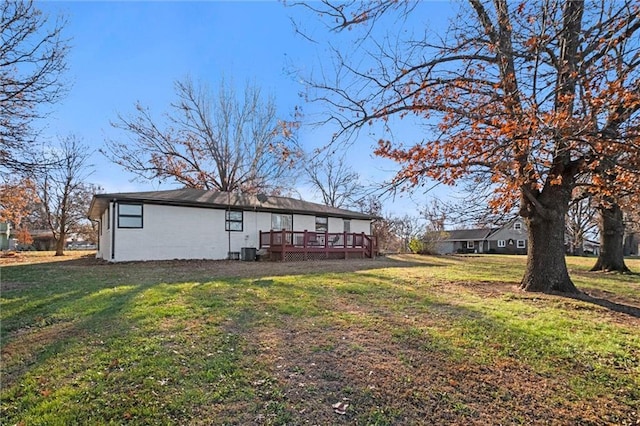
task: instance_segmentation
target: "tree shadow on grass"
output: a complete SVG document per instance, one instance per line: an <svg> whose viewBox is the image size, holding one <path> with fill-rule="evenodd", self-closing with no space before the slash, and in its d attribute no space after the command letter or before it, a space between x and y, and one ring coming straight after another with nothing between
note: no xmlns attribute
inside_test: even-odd
<svg viewBox="0 0 640 426"><path fill-rule="evenodd" d="M640 318L640 307L634 306L629 304L619 303L603 298L593 296L587 293L570 294L566 293L553 293L556 295L593 304L600 306L612 311L628 315L636 318Z"/></svg>

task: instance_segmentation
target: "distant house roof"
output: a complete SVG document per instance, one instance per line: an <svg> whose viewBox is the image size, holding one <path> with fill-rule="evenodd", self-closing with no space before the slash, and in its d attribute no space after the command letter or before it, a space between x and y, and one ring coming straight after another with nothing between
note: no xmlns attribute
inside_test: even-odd
<svg viewBox="0 0 640 426"><path fill-rule="evenodd" d="M485 228L480 228L476 229L466 229L446 231L448 236L442 241L476 241L483 240L487 239L489 235L493 233L497 229Z"/></svg>
<svg viewBox="0 0 640 426"><path fill-rule="evenodd" d="M88 213L89 218L95 220L100 218L102 214L108 207L110 201L141 202L147 204L226 209L228 208L269 212L283 212L301 214L323 215L348 219L357 219L372 220L378 218L371 215L286 197L272 196L260 196L185 188L185 189L139 192L100 194L94 195Z"/></svg>

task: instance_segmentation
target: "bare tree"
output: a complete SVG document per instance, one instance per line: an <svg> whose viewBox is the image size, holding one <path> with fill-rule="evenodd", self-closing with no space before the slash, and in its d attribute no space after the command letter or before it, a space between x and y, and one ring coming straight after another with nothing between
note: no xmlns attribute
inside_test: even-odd
<svg viewBox="0 0 640 426"><path fill-rule="evenodd" d="M59 149L54 149L44 154L44 158L51 166L36 174L37 187L41 204L42 217L53 234L56 241L56 256L64 256L64 248L67 237L70 233L80 229L88 222L87 213L93 194L99 189L86 181L91 172L91 166L87 163L92 152L72 135L63 139Z"/></svg>
<svg viewBox="0 0 640 426"><path fill-rule="evenodd" d="M240 97L231 86L222 81L217 92L213 92L205 85L196 86L189 78L175 83L177 99L163 121L153 118L150 111L139 103L136 104L137 115L131 119L120 114L112 126L129 133L130 141L107 141L107 149L102 151L110 160L143 179L173 180L187 187L224 191L239 191L249 193L277 193L289 185L294 171L292 165L298 154L292 142L293 125L278 119L273 97L264 98L258 86L247 85Z"/></svg>
<svg viewBox="0 0 640 426"><path fill-rule="evenodd" d="M426 204L420 211L421 216L425 220L424 233L421 239L422 244L420 254L438 254L438 243L447 238L448 235L445 229L448 216L451 210L450 206L438 199L432 199L431 202Z"/></svg>
<svg viewBox="0 0 640 426"><path fill-rule="evenodd" d="M371 215L377 218L372 224L372 234L377 238L378 244L378 248L380 252L399 252L402 244L399 238L393 231L393 219L382 212L382 204L379 197L370 194L360 198L355 204L360 212Z"/></svg>
<svg viewBox="0 0 640 426"><path fill-rule="evenodd" d="M421 237L424 233L424 227L421 222L421 218L416 216L412 216L408 214L391 218L390 220L392 232L399 237L402 243L401 247L401 251L405 252L410 251L409 243L410 243L412 239Z"/></svg>
<svg viewBox="0 0 640 426"><path fill-rule="evenodd" d="M43 106L55 103L65 92L66 83L61 78L66 69L67 41L61 36L66 21L60 18L53 22L33 5L33 1L4 1L0 6L0 32L1 36L0 51L0 167L5 171L18 170L34 166L28 155L35 141L34 121L44 116L46 112Z"/></svg>
<svg viewBox="0 0 640 426"><path fill-rule="evenodd" d="M495 190L491 205L495 210L510 211L516 207L526 222L529 235L527 266L520 287L526 291L578 293L569 275L564 256L565 219L578 178L609 166L603 163L615 153L615 164L604 172L613 179L601 188L604 192L640 186L640 152L638 148L640 91L638 87L640 64L638 37L640 30L640 7L637 2L532 1L512 4L505 0L470 0L461 4L461 11L445 33L431 36L421 30L415 39L412 32L376 39L371 25L394 10L408 15L419 9L420 2L381 2L337 4L327 1L305 5L330 20L337 30L365 28L357 42L368 48L336 52L336 75L311 82L309 97L331 106L328 121L338 125L337 137L351 137L373 122L389 127L397 120L412 116L432 131L411 141L381 139L376 154L397 161L401 167L395 180L414 188L430 178L449 185L466 178L491 181ZM607 133L608 122L615 122L624 117L624 123L615 135ZM366 52L366 58L351 58L353 53Z"/></svg>
<svg viewBox="0 0 640 426"><path fill-rule="evenodd" d="M597 211L592 204L591 198L586 194L583 196L576 196L570 205L567 214L565 233L568 247L568 252L574 255L584 255L584 244L588 239L590 235L593 238L597 238L598 230L598 222L596 218Z"/></svg>
<svg viewBox="0 0 640 426"><path fill-rule="evenodd" d="M313 189L321 195L323 202L327 205L339 208L347 206L352 206L358 199L362 197L363 187L359 182L359 174L355 172L346 164L344 156L337 158L334 152L325 156L317 156L305 163L305 177L308 183L311 184Z"/></svg>

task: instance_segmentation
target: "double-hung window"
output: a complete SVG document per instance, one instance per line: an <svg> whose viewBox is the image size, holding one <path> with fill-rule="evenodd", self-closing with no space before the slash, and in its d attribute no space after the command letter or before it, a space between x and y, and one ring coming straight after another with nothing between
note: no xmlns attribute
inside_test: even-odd
<svg viewBox="0 0 640 426"><path fill-rule="evenodd" d="M517 248L525 248L526 246L526 241L524 240L517 240Z"/></svg>
<svg viewBox="0 0 640 426"><path fill-rule="evenodd" d="M326 217L316 217L315 220L315 231L318 232L328 232L328 218Z"/></svg>
<svg viewBox="0 0 640 426"><path fill-rule="evenodd" d="M226 210L225 213L225 231L243 231L243 212L240 210Z"/></svg>
<svg viewBox="0 0 640 426"><path fill-rule="evenodd" d="M292 222L293 222L293 214L281 214L273 213L272 218L271 229L280 231L284 229L289 231L293 230Z"/></svg>
<svg viewBox="0 0 640 426"><path fill-rule="evenodd" d="M143 228L143 204L123 203L118 203L118 228Z"/></svg>

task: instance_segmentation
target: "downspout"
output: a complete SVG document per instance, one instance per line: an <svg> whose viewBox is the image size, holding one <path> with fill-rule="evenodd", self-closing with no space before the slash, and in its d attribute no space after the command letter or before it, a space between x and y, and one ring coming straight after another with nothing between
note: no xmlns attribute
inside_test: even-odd
<svg viewBox="0 0 640 426"><path fill-rule="evenodd" d="M116 213L117 199L113 199L112 202L112 207L111 236L111 260L115 260L115 240L116 240L115 236L116 232L115 233L116 227Z"/></svg>
<svg viewBox="0 0 640 426"><path fill-rule="evenodd" d="M227 207L227 212L225 218L225 226L228 227L227 233L228 235L228 254L227 256L228 260L232 260L231 253L231 230L228 222L230 218L231 206L231 197L230 192L227 192L227 202L228 200Z"/></svg>

